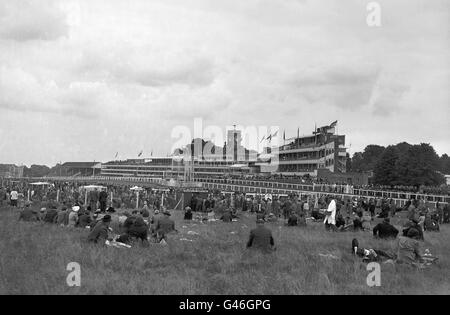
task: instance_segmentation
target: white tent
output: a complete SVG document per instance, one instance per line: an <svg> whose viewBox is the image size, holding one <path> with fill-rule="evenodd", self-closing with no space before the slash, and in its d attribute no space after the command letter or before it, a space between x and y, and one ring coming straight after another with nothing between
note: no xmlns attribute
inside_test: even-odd
<svg viewBox="0 0 450 315"><path fill-rule="evenodd" d="M144 189L142 188L137 186L133 186L135 187L130 188L130 190L135 191L141 191Z"/></svg>
<svg viewBox="0 0 450 315"><path fill-rule="evenodd" d="M35 183L30 183L30 185L39 186L44 186L49 185L47 186L53 185L47 182L37 182Z"/></svg>
<svg viewBox="0 0 450 315"><path fill-rule="evenodd" d="M83 189L91 191L94 190L106 190L107 188L107 187L96 185L89 185L87 186L83 186Z"/></svg>

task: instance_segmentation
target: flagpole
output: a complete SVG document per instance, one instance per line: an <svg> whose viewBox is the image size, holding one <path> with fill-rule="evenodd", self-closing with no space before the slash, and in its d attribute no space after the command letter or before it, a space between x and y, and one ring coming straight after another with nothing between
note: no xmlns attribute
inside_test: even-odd
<svg viewBox="0 0 450 315"><path fill-rule="evenodd" d="M315 134L315 145L317 145L317 125L315 122L314 136Z"/></svg>

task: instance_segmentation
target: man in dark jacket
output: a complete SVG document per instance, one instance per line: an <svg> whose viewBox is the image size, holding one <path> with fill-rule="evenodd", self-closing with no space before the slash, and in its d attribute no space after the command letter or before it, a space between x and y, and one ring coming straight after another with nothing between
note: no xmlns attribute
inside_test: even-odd
<svg viewBox="0 0 450 315"><path fill-rule="evenodd" d="M121 235L117 240L119 242L125 243L126 244L130 244L134 238L139 239L143 242L147 242L148 232L148 227L145 223L143 218L141 217L137 217L135 221L133 223L128 229L126 233Z"/></svg>
<svg viewBox="0 0 450 315"><path fill-rule="evenodd" d="M21 211L19 218L19 221L24 220L22 221L31 222L35 222L39 221L38 213L36 210L29 208L31 207L26 207L25 209Z"/></svg>
<svg viewBox="0 0 450 315"><path fill-rule="evenodd" d="M105 243L108 238L109 227L111 222L111 216L109 215L105 215L102 219L94 228L89 234L88 239L88 241L93 243L100 244L105 244Z"/></svg>
<svg viewBox="0 0 450 315"><path fill-rule="evenodd" d="M123 224L124 232L127 233L128 229L133 225L137 218L137 211L133 211L131 216L128 216L128 217Z"/></svg>
<svg viewBox="0 0 450 315"><path fill-rule="evenodd" d="M100 209L103 214L106 210L107 204L107 200L108 196L107 192L102 190L99 194L99 197Z"/></svg>
<svg viewBox="0 0 450 315"><path fill-rule="evenodd" d="M224 222L228 222L226 223L232 222L232 214L230 210L226 210L223 214L221 218L221 220Z"/></svg>
<svg viewBox="0 0 450 315"><path fill-rule="evenodd" d="M424 241L424 236L422 227L419 224L419 220L417 217L413 217L411 221L408 222L402 232L403 236L407 236L410 229L415 229L419 233L418 240Z"/></svg>
<svg viewBox="0 0 450 315"><path fill-rule="evenodd" d="M292 211L289 216L287 224L287 226L298 226L298 218L295 212L293 211Z"/></svg>
<svg viewBox="0 0 450 315"><path fill-rule="evenodd" d="M264 220L261 219L257 219L257 226L255 229L251 230L249 239L247 243L247 248L257 249L266 252L270 252L275 250L275 246L273 237L272 233L269 229L264 226Z"/></svg>
<svg viewBox="0 0 450 315"><path fill-rule="evenodd" d="M92 218L89 212L87 211L85 211L81 213L78 218L77 226L81 228L85 228L91 224L92 222Z"/></svg>
<svg viewBox="0 0 450 315"><path fill-rule="evenodd" d="M175 223L171 218L170 220L171 213L167 210L163 211L164 216L157 221L156 225L157 241L159 242L169 233L175 231Z"/></svg>
<svg viewBox="0 0 450 315"><path fill-rule="evenodd" d="M373 233L374 237L378 237L382 239L395 238L396 238L399 232L394 226L390 224L390 220L389 218L385 218L382 223L377 224L373 229Z"/></svg>
<svg viewBox="0 0 450 315"><path fill-rule="evenodd" d="M190 207L186 207L185 209L184 220L192 220L193 216L192 209Z"/></svg>
<svg viewBox="0 0 450 315"><path fill-rule="evenodd" d="M58 212L55 206L52 205L48 211L46 213L44 217L43 221L47 223L54 223L55 221L56 215L57 217Z"/></svg>

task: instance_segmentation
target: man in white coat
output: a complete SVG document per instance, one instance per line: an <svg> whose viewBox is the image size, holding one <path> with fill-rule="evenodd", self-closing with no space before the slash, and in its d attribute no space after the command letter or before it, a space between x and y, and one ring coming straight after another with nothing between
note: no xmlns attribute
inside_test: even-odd
<svg viewBox="0 0 450 315"><path fill-rule="evenodd" d="M331 229L330 228L334 231L336 230L336 201L333 199L332 199L328 206L328 208L326 212L326 216L324 221L325 227L327 231Z"/></svg>

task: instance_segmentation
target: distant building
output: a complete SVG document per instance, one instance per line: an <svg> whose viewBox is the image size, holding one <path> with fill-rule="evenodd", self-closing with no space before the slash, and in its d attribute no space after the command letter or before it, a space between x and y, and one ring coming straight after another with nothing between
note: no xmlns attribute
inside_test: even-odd
<svg viewBox="0 0 450 315"><path fill-rule="evenodd" d="M446 182L447 185L450 185L450 175L444 175Z"/></svg>
<svg viewBox="0 0 450 315"><path fill-rule="evenodd" d="M101 169L101 163L95 162L66 162L56 169L52 175L57 176L87 176L100 175Z"/></svg>
<svg viewBox="0 0 450 315"><path fill-rule="evenodd" d="M311 135L296 138L289 143L280 147L278 152L279 158L279 162L278 173L286 175L304 175L308 174L312 176L317 176L318 169L327 169L334 173L346 173L346 164L347 154L345 146L345 135L335 135L335 128L337 121L329 126L319 128Z"/></svg>
<svg viewBox="0 0 450 315"><path fill-rule="evenodd" d="M260 154L253 150L249 150L242 145L242 131L234 129L227 132L227 140L221 148L210 141L198 138L192 140L190 144L175 150L171 157L152 157L148 159L131 159L123 161L110 161L101 165L101 175L108 176L131 176L160 178L173 177L196 178L219 177L238 174L242 175L259 173L268 175L272 174L295 175L308 175L317 176L318 169L326 169L333 173L346 173L346 159L345 136L335 135L335 127L337 122L327 126L319 128L310 136L298 137L289 143L278 148L264 148L264 152Z"/></svg>
<svg viewBox="0 0 450 315"><path fill-rule="evenodd" d="M24 166L17 166L13 164L0 164L0 177L7 178L19 178L23 177L23 174Z"/></svg>

